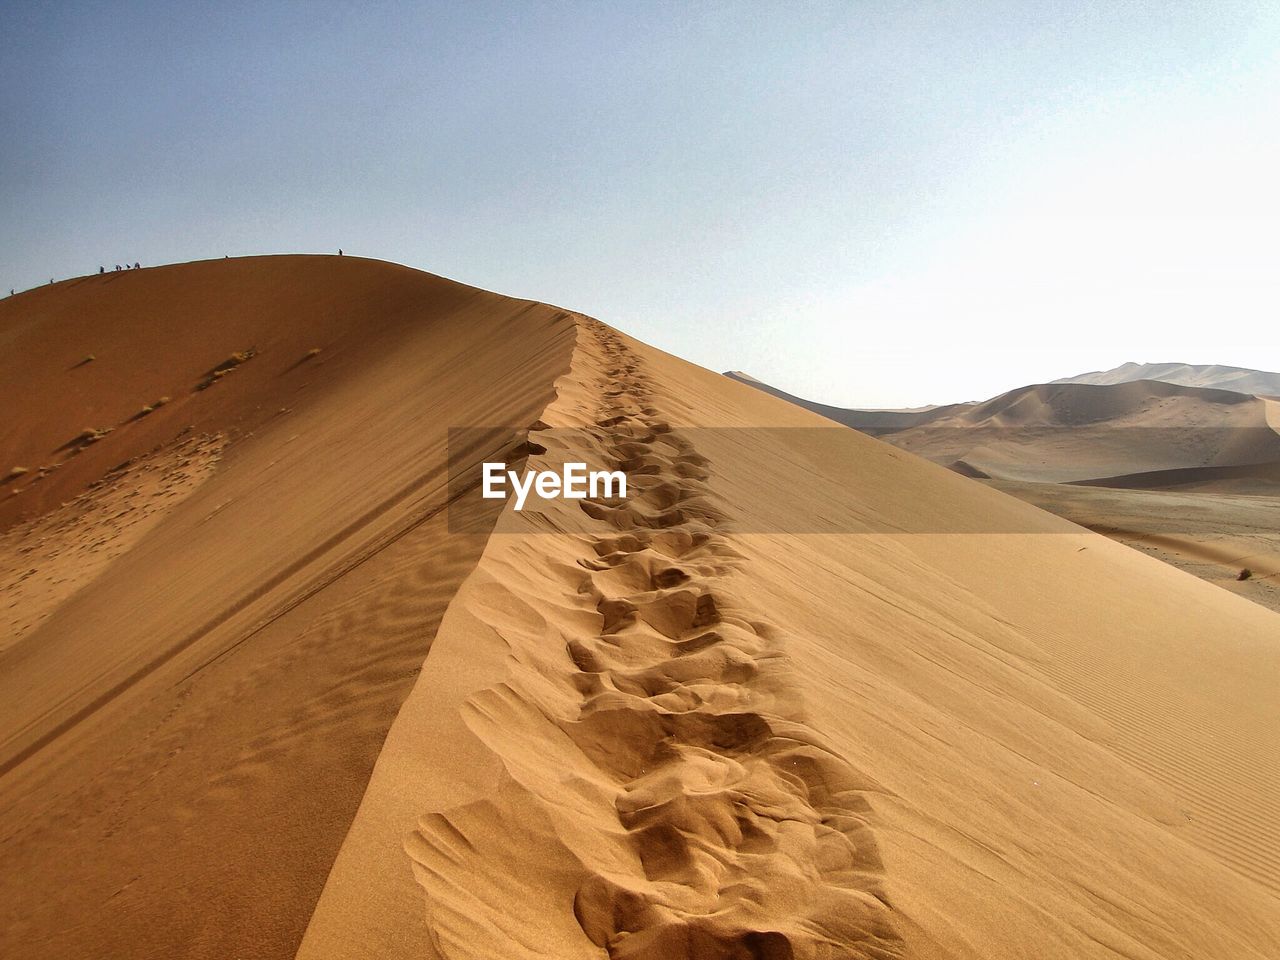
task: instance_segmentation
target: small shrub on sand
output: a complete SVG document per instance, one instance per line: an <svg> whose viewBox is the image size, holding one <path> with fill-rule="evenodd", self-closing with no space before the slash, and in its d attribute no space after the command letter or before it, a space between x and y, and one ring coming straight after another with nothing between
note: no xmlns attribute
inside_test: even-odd
<svg viewBox="0 0 1280 960"><path fill-rule="evenodd" d="M28 473L29 471L28 467L16 466L11 468L5 477L3 482L8 482L13 480Z"/></svg>
<svg viewBox="0 0 1280 960"><path fill-rule="evenodd" d="M131 419L135 420L140 419L150 414L160 407L170 402L170 398L166 396L159 398L151 404L144 405Z"/></svg>
<svg viewBox="0 0 1280 960"><path fill-rule="evenodd" d="M1245 581L1250 579L1253 574L1251 568L1242 568L1237 577L1237 581Z"/></svg>
<svg viewBox="0 0 1280 960"><path fill-rule="evenodd" d="M111 432L112 428L108 427L98 428L94 428L90 427L85 429L66 445L79 449L95 443L103 438Z"/></svg>
<svg viewBox="0 0 1280 960"><path fill-rule="evenodd" d="M222 370L229 370L246 362L257 354L255 349L233 353L232 355L213 368L213 373Z"/></svg>
<svg viewBox="0 0 1280 960"><path fill-rule="evenodd" d="M314 347L307 351L304 359L311 359L317 356L321 353L321 348L318 347Z"/></svg>
<svg viewBox="0 0 1280 960"><path fill-rule="evenodd" d="M209 370L202 381L197 386L197 390L204 390L216 383L226 375L257 355L256 349L252 349L235 353Z"/></svg>

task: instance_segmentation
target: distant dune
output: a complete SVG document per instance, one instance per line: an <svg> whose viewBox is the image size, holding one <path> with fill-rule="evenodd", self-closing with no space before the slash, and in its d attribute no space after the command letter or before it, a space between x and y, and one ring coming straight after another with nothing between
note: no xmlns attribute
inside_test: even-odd
<svg viewBox="0 0 1280 960"><path fill-rule="evenodd" d="M1280 396L1280 374L1242 368L1218 365L1191 365L1179 363L1141 364L1130 362L1110 370L1089 373L1054 381L1056 383L1075 383L1100 385L1124 383L1140 380L1155 380L1187 386L1213 388L1261 396Z"/></svg>
<svg viewBox="0 0 1280 960"><path fill-rule="evenodd" d="M1280 441L1266 400L1227 391L1184 387L1157 381L1136 381L1106 386L1067 384L1039 385L1018 389L986 402L934 415L887 438L895 445L942 463L961 461L991 477L1057 482L1073 481L1187 468L1224 468L1280 462Z"/></svg>
<svg viewBox="0 0 1280 960"><path fill-rule="evenodd" d="M1280 402L1222 389L1182 386L1156 380L1125 381L1107 384L1060 382L1018 388L989 400L906 411L845 410L812 403L789 395L738 373L729 376L870 435L882 437L895 445L971 476L1046 482L1080 482L1149 475L1158 483L1157 474L1188 470L1236 471L1266 480L1280 459Z"/></svg>
<svg viewBox="0 0 1280 960"><path fill-rule="evenodd" d="M1280 489L1280 462L1265 462L1259 464L1195 467L1137 473L1111 477L1094 478L1075 482L1085 485L1120 488L1157 490L1171 490L1175 489L1265 495L1271 495Z"/></svg>
<svg viewBox="0 0 1280 960"><path fill-rule="evenodd" d="M24 414L0 438L5 461L30 468L9 478L3 557L15 580L2 604L24 633L0 651L0 954L7 958L160 957L727 960L734 958L1273 958L1280 954L1280 616L966 477L653 349L580 314L490 294L400 267L348 258L278 257L194 264L63 283L0 303L0 401ZM447 481L449 427L502 427L452 454L555 470L577 460L626 472L626 499L546 500L520 511ZM1136 395L1083 411L1037 389L983 414L989 421L1141 410L1152 395L1176 418L1210 401L1140 385ZM456 534L456 512L486 504L481 514Z"/></svg>

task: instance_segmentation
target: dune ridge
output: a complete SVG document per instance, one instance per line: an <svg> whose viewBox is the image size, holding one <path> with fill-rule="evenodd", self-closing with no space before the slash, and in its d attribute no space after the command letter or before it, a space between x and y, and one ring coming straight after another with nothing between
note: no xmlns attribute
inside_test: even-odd
<svg viewBox="0 0 1280 960"><path fill-rule="evenodd" d="M1242 494L1273 495L1280 491L1280 460L1260 463L1240 464L1225 466L1188 467L1166 470L1150 471L1072 481L1074 485L1155 491L1183 489Z"/></svg>
<svg viewBox="0 0 1280 960"><path fill-rule="evenodd" d="M833 751L792 709L784 657L773 628L726 589L738 556L716 528L722 518L703 492L707 461L648 405L645 374L621 339L599 324L583 324L599 405L590 411L592 451L556 450L556 457L584 454L628 464L634 491L625 504L585 500L580 507L602 527L572 568L562 568L560 578L585 610L602 618L598 635L566 640L573 669L560 691L514 680L478 693L468 701L467 723L499 757L514 781L542 805L569 857L586 869L573 898L573 915L589 943L618 958L703 958L782 955L902 956L879 886L881 865L861 794L874 785ZM485 875L501 864L474 851L473 820L513 819L524 798L489 804L481 815L470 805L425 817L407 848L430 901L434 934L447 956L515 955L511 944L543 906L538 890L525 890L519 906L504 898L454 907L457 889L483 886ZM563 671L563 651L545 643L545 630L527 630L505 617L494 624L520 660L543 676ZM573 770L577 800L564 818L563 776ZM546 744L533 764L526 748L534 741ZM583 838L583 824L592 823L596 837ZM547 955L548 942L528 955ZM537 595L522 598L533 610Z"/></svg>
<svg viewBox="0 0 1280 960"><path fill-rule="evenodd" d="M819 419L579 318L578 349L535 428L532 466L572 459L625 468L639 486L627 503L550 503L501 516L478 564L456 592L418 682L396 718L298 953L305 960L368 957L1105 957L1271 957L1280 945L1274 809L1276 705L1265 693L1280 677L1277 616L1013 499L852 432L824 430ZM816 509L836 519L834 534L757 533L782 510L801 524Z"/></svg>

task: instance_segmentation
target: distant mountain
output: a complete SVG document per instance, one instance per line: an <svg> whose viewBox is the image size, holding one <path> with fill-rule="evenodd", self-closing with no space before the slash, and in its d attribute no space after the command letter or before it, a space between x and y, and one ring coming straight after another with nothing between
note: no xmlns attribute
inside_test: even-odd
<svg viewBox="0 0 1280 960"><path fill-rule="evenodd" d="M1221 365L1193 365L1177 363L1143 364L1129 362L1110 370L1087 373L1054 381L1060 383L1107 385L1146 380L1152 380L1188 386L1213 388L1254 395L1269 396L1280 396L1280 373L1275 373Z"/></svg>

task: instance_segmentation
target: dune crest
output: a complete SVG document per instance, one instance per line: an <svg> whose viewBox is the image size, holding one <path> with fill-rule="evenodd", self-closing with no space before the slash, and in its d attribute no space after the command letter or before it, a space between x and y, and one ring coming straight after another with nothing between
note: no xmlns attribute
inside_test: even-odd
<svg viewBox="0 0 1280 960"><path fill-rule="evenodd" d="M491 878L510 866L490 848L492 823L506 823L501 840L521 847L531 806L539 811L541 858L556 857L574 879L573 915L588 943L617 958L817 957L831 955L889 958L903 955L879 884L882 867L862 794L875 784L848 764L805 723L776 629L750 609L732 575L738 556L717 528L721 519L705 488L707 461L650 407L645 375L622 339L598 323L583 324L577 363L604 402L543 414L552 427L586 416L595 451L555 450L554 457L602 457L658 468L633 475L636 491L625 505L587 500L580 505L599 525L573 566L556 564L560 601L578 609L548 610L541 591L514 591L487 620L520 665L507 682L476 693L466 703L467 726L499 757L508 777L496 798L424 817L407 847L429 901L433 936L449 957L594 955L570 930L519 949L520 934L557 906L551 891L532 883L518 896L476 897L476 889L513 894ZM600 632L578 638L583 614L600 616ZM511 617L512 604L521 604L526 616Z"/></svg>
<svg viewBox="0 0 1280 960"><path fill-rule="evenodd" d="M455 593L423 671L393 725L297 955L305 960L376 957L1013 957L1270 958L1280 944L1274 797L1276 704L1264 692L1280 679L1277 616L981 485L651 349L580 317L576 351L534 430L533 466L549 470L568 460L625 469L635 493L625 501L550 502L501 516L477 566ZM790 532L803 531L815 511L830 516L833 534Z"/></svg>

